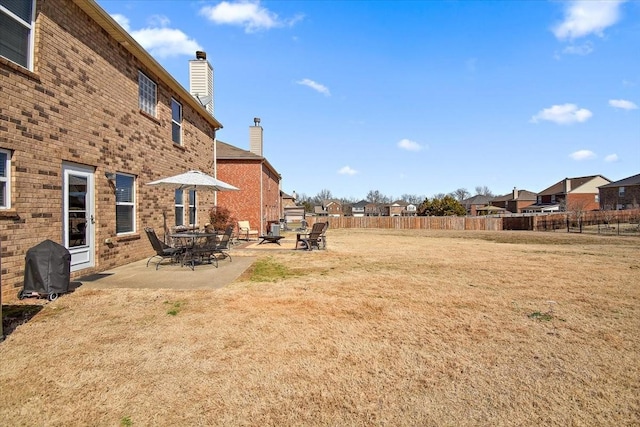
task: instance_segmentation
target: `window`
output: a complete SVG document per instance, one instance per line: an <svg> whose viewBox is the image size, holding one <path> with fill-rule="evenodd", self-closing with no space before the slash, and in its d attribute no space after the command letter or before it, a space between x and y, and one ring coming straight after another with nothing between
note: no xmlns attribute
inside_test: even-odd
<svg viewBox="0 0 640 427"><path fill-rule="evenodd" d="M157 87L155 82L153 81L143 73L139 72L139 109L156 118L157 91Z"/></svg>
<svg viewBox="0 0 640 427"><path fill-rule="evenodd" d="M595 195L594 199L595 203L599 203L599 194L595 194Z"/></svg>
<svg viewBox="0 0 640 427"><path fill-rule="evenodd" d="M176 144L181 145L182 141L182 105L174 99L172 99L171 107L172 111L172 141Z"/></svg>
<svg viewBox="0 0 640 427"><path fill-rule="evenodd" d="M624 197L625 195L625 188L626 187L622 186L620 187L619 188L619 197Z"/></svg>
<svg viewBox="0 0 640 427"><path fill-rule="evenodd" d="M18 1L6 0L0 0L0 55L21 66L30 69L31 65L31 60L33 33L33 13L35 0Z"/></svg>
<svg viewBox="0 0 640 427"><path fill-rule="evenodd" d="M135 190L134 186L135 182L135 178L130 175L116 174L116 234L127 233L135 232Z"/></svg>
<svg viewBox="0 0 640 427"><path fill-rule="evenodd" d="M196 191L194 190L189 190L189 224L191 225L195 225L197 220L196 215Z"/></svg>
<svg viewBox="0 0 640 427"><path fill-rule="evenodd" d="M11 154L9 151L0 149L0 209L6 209L10 208L11 195L10 186L11 178L10 180L11 162Z"/></svg>
<svg viewBox="0 0 640 427"><path fill-rule="evenodd" d="M175 190L175 225L180 226L184 225L184 190Z"/></svg>

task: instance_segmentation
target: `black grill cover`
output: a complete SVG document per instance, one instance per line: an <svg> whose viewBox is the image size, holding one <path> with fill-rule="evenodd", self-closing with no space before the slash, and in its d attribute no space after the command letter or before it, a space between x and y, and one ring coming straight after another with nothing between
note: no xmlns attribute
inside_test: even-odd
<svg viewBox="0 0 640 427"><path fill-rule="evenodd" d="M71 256L69 251L63 246L50 240L46 240L27 250L24 280L24 292L36 292L41 294L64 293L68 291L70 280L70 272Z"/></svg>

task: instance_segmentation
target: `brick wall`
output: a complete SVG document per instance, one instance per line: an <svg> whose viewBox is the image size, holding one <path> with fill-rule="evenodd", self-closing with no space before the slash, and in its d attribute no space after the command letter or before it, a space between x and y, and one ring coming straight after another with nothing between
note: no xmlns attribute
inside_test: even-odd
<svg viewBox="0 0 640 427"><path fill-rule="evenodd" d="M153 253L150 244L140 231L146 225L162 230L164 209L167 213L169 225L174 223L173 190L145 186L148 181L194 169L211 172L213 130L209 122L183 102L184 147L176 146L171 140L171 97L181 98L164 84L69 0L37 1L34 70L30 72L0 58L0 148L12 150L12 208L8 211L0 211L0 238L2 242L2 301L15 297L24 275L24 256L28 249L46 238L62 243L62 164L68 162L95 168L95 268L72 274L72 278L107 269L149 256ZM132 174L137 177L136 233L125 236L115 236L115 197L113 184L103 174L108 171ZM157 119L140 113L138 106L138 72L141 68L158 86ZM213 193L199 192L199 216L205 215L213 200ZM114 240L112 245L104 244L106 237Z"/></svg>
<svg viewBox="0 0 640 427"><path fill-rule="evenodd" d="M625 186L624 197L620 197L618 187L600 188L600 205L602 209L613 210L617 209L618 205L622 205L626 208L630 208L627 206L640 206L640 188L639 184L634 186Z"/></svg>
<svg viewBox="0 0 640 427"><path fill-rule="evenodd" d="M268 221L274 221L280 219L280 199L279 176L275 175L261 160L226 160L219 159L217 176L220 180L238 187L241 191L233 192L218 192L218 206L223 206L229 209L236 220L248 220L252 229L264 232Z"/></svg>

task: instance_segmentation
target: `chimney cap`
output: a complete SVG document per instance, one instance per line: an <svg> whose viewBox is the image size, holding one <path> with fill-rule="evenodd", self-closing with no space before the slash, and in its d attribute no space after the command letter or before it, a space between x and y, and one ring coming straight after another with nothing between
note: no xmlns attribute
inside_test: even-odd
<svg viewBox="0 0 640 427"><path fill-rule="evenodd" d="M196 51L196 59L201 60L206 60L206 52L204 51Z"/></svg>
<svg viewBox="0 0 640 427"><path fill-rule="evenodd" d="M260 124L261 120L259 117L254 117L254 125L257 126Z"/></svg>

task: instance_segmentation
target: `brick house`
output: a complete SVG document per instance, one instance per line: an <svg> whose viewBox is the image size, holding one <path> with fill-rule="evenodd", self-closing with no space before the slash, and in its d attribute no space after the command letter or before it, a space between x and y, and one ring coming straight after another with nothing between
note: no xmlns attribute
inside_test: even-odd
<svg viewBox="0 0 640 427"><path fill-rule="evenodd" d="M154 252L142 230L147 225L161 231L164 224L178 223L182 214L186 222L198 222L214 203L214 192L199 191L184 194L179 203L174 191L145 185L150 181L194 169L213 174L215 133L222 125L102 9L92 0L36 0L20 2L1 2L0 20L23 29L8 39L6 31L0 32L0 90L2 97L0 108L0 231L2 266L1 285L2 298L15 298L17 288L22 287L25 252L47 238L68 247L72 256L72 279L108 269L150 256Z"/></svg>
<svg viewBox="0 0 640 427"><path fill-rule="evenodd" d="M383 215L388 216L406 216L406 212L407 202L401 200L397 200L390 204L383 207L384 211Z"/></svg>
<svg viewBox="0 0 640 427"><path fill-rule="evenodd" d="M601 175L590 176L571 178L566 178L538 193L536 203L528 206L523 210L526 212L543 212L582 211L598 210L600 206L599 197L599 187L612 182Z"/></svg>
<svg viewBox="0 0 640 427"><path fill-rule="evenodd" d="M613 210L634 209L640 207L640 173L599 187L599 192L600 206L602 210Z"/></svg>
<svg viewBox="0 0 640 427"><path fill-rule="evenodd" d="M217 178L239 188L240 192L221 192L217 194L217 205L227 207L237 220L248 220L252 228L266 232L268 223L272 221L279 221L283 213L280 184L281 176L263 155L263 129L259 124L259 119L255 118L254 125L249 127L250 141L250 150L245 150L218 140L216 149L217 169Z"/></svg>
<svg viewBox="0 0 640 427"><path fill-rule="evenodd" d="M507 211L513 213L522 213L525 208L535 203L537 199L537 194L526 190L518 190L515 186L512 192L502 196L496 197L490 200L490 204L496 207L503 208Z"/></svg>
<svg viewBox="0 0 640 427"><path fill-rule="evenodd" d="M467 210L467 215L474 216L480 215L479 214L477 209L484 207L488 205L491 198L485 195L476 195L469 198L465 199L460 202L462 206Z"/></svg>
<svg viewBox="0 0 640 427"><path fill-rule="evenodd" d="M343 210L343 204L338 200L324 200L321 205L314 206L314 214L321 216L326 216L339 217L344 215Z"/></svg>

